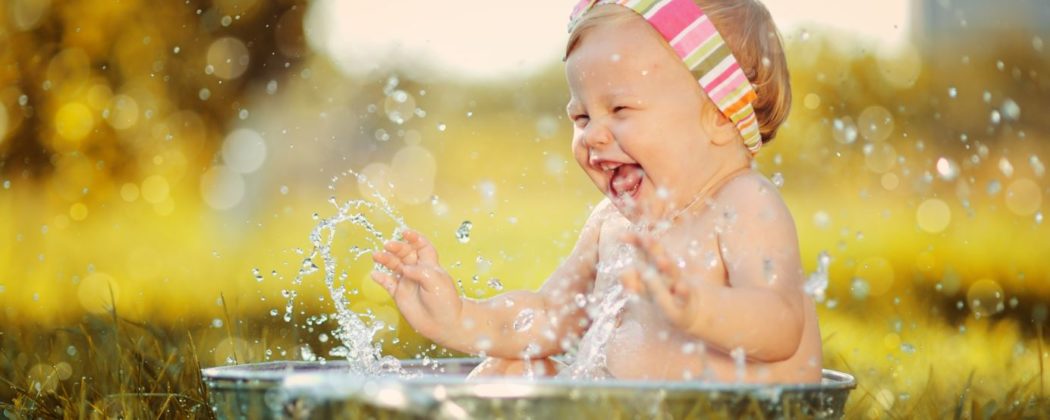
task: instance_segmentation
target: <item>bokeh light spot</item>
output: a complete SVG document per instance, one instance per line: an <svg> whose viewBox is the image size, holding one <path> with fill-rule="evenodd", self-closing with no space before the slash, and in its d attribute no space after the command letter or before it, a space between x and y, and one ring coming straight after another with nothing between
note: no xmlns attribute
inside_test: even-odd
<svg viewBox="0 0 1050 420"><path fill-rule="evenodd" d="M121 186L120 195L122 199L128 202L132 202L138 199L140 192L138 185L131 183L126 183Z"/></svg>
<svg viewBox="0 0 1050 420"><path fill-rule="evenodd" d="M29 381L31 391L37 394L42 393L49 393L55 391L59 382L59 373L52 365L44 363L39 363L32 366L29 371L27 376Z"/></svg>
<svg viewBox="0 0 1050 420"><path fill-rule="evenodd" d="M242 200L245 193L245 185L242 176L238 173L224 166L220 165L211 168L201 176L200 183L202 196L207 204L214 209L221 210L225 210L234 207Z"/></svg>
<svg viewBox="0 0 1050 420"><path fill-rule="evenodd" d="M222 151L223 160L228 168L243 174L251 173L258 169L266 159L267 149L265 142L259 134L253 130L241 128L231 132L226 138L223 144Z"/></svg>
<svg viewBox="0 0 1050 420"><path fill-rule="evenodd" d="M69 212L71 219L77 221L82 221L86 218L88 214L88 210L86 206L82 203L79 202L72 205Z"/></svg>
<svg viewBox="0 0 1050 420"><path fill-rule="evenodd" d="M94 129L94 118L90 109L84 104L77 102L71 102L62 106L55 115L55 129L61 137L74 143L78 143L88 135Z"/></svg>
<svg viewBox="0 0 1050 420"><path fill-rule="evenodd" d="M419 146L405 146L393 157L391 165L391 180L396 187L394 191L398 200L407 204L420 204L429 200L432 195L437 167L436 160L428 150Z"/></svg>
<svg viewBox="0 0 1050 420"><path fill-rule="evenodd" d="M895 165L897 157L897 153L895 148L891 144L882 142L867 144L864 149L865 155L865 163L868 169L876 173L884 173L890 171Z"/></svg>
<svg viewBox="0 0 1050 420"><path fill-rule="evenodd" d="M18 30L27 31L36 27L48 10L50 6L50 0L14 0L9 5L10 18L14 25Z"/></svg>
<svg viewBox="0 0 1050 420"><path fill-rule="evenodd" d="M396 90L386 97L384 101L384 111L389 119L396 124L404 124L413 118L416 107L416 102L414 97L410 94L402 90Z"/></svg>
<svg viewBox="0 0 1050 420"><path fill-rule="evenodd" d="M989 279L982 279L970 285L967 294L967 304L973 314L978 318L990 316L1003 311L1005 299L1003 290L997 281Z"/></svg>
<svg viewBox="0 0 1050 420"><path fill-rule="evenodd" d="M821 100L820 96L814 93L810 93L805 96L804 101L804 105L807 109L811 110L815 110L821 105Z"/></svg>
<svg viewBox="0 0 1050 420"><path fill-rule="evenodd" d="M900 181L898 176L892 172L888 172L883 174L880 181L881 184L886 190L891 191L895 190L899 185Z"/></svg>
<svg viewBox="0 0 1050 420"><path fill-rule="evenodd" d="M367 197L372 197L373 193L378 193L388 199L392 197L394 190L390 183L389 176L390 168L387 164L377 162L368 165L360 171L363 178L358 180L358 188L361 195Z"/></svg>
<svg viewBox="0 0 1050 420"><path fill-rule="evenodd" d="M881 106L875 105L865 109L858 118L857 122L860 133L865 139L875 142L883 141L891 135L895 125L893 117L887 109Z"/></svg>
<svg viewBox="0 0 1050 420"><path fill-rule="evenodd" d="M125 130L134 127L138 120L139 109L136 100L130 96L121 94L112 97L110 101L104 116L108 124L114 128L120 130Z"/></svg>
<svg viewBox="0 0 1050 420"><path fill-rule="evenodd" d="M220 78L228 80L236 78L240 76L247 70L250 58L249 52L243 42L238 39L231 37L224 37L213 42L209 47L207 53L207 64L212 70L214 75Z"/></svg>
<svg viewBox="0 0 1050 420"><path fill-rule="evenodd" d="M867 282L868 288L868 295L876 297L885 294L893 285L895 276L894 271L888 260L878 256L865 259L857 268L854 276Z"/></svg>
<svg viewBox="0 0 1050 420"><path fill-rule="evenodd" d="M167 179L159 175L154 175L147 178L142 182L141 193L144 200L151 203L156 204L161 202L168 198L170 188Z"/></svg>
<svg viewBox="0 0 1050 420"><path fill-rule="evenodd" d="M105 273L95 272L81 280L77 290L78 299L82 307L87 311L94 314L102 314L106 313L112 309L115 302L120 302L120 290L114 279Z"/></svg>
<svg viewBox="0 0 1050 420"><path fill-rule="evenodd" d="M1016 215L1023 216L1027 216L1033 214L1040 208L1042 199L1042 192L1036 182L1026 178L1019 178L1010 183L1006 190L1005 198L1007 208Z"/></svg>
<svg viewBox="0 0 1050 420"><path fill-rule="evenodd" d="M929 233L938 233L944 230L949 224L951 220L951 211L947 204L942 200L934 198L923 201L919 206L916 213L916 217L919 228Z"/></svg>

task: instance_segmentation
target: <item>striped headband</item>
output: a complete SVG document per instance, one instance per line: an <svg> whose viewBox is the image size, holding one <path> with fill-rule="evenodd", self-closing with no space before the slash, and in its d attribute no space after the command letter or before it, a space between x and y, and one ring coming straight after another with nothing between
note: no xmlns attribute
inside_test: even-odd
<svg viewBox="0 0 1050 420"><path fill-rule="evenodd" d="M661 34L698 80L702 88L723 114L735 124L752 154L756 154L762 145L756 117L752 103L757 99L757 95L732 53L706 14L691 0L581 0L574 9L570 18L569 31L571 32L584 14L598 4L616 4L629 8L645 18L648 23Z"/></svg>

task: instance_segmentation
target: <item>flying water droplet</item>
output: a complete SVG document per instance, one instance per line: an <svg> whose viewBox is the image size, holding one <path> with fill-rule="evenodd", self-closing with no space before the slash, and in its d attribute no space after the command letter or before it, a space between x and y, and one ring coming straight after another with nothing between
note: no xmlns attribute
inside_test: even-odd
<svg viewBox="0 0 1050 420"><path fill-rule="evenodd" d="M842 144L850 144L854 143L858 136L859 132L852 118L847 116L843 118L833 120L833 126L834 130L833 133L836 141Z"/></svg>
<svg viewBox="0 0 1050 420"><path fill-rule="evenodd" d="M576 294L574 297L574 301L577 307L582 308L584 308L587 304L587 299L585 295L583 294Z"/></svg>
<svg viewBox="0 0 1050 420"><path fill-rule="evenodd" d="M988 195L994 195L1001 191L1001 185L1000 181L996 180L991 180L988 184L986 190Z"/></svg>
<svg viewBox="0 0 1050 420"><path fill-rule="evenodd" d="M472 223L468 220L461 223L459 227L456 231L455 235L457 239L460 243L468 243L470 240L470 236L472 227Z"/></svg>
<svg viewBox="0 0 1050 420"><path fill-rule="evenodd" d="M388 132L384 129L381 128L376 130L375 135L376 140L380 141L385 142L390 140L390 136Z"/></svg>
<svg viewBox="0 0 1050 420"><path fill-rule="evenodd" d="M1005 177L1012 177L1014 170L1013 166L1010 162L1006 157L1003 157L999 160L998 167Z"/></svg>
<svg viewBox="0 0 1050 420"><path fill-rule="evenodd" d="M1033 170L1036 176L1041 177L1045 174L1045 167L1037 155L1031 155L1029 159L1029 163Z"/></svg>
<svg viewBox="0 0 1050 420"><path fill-rule="evenodd" d="M531 327L535 316L534 310L528 308L521 311L516 318L513 324L514 330L520 332L527 330Z"/></svg>
<svg viewBox="0 0 1050 420"><path fill-rule="evenodd" d="M1012 121L1016 121L1020 118L1021 108L1016 102L1009 98L1004 100L1004 101L1001 107L1001 112L1007 119Z"/></svg>
<svg viewBox="0 0 1050 420"><path fill-rule="evenodd" d="M861 278L854 278L852 283L850 287L850 291L853 297L857 300L864 300L867 298L870 291L870 286L867 281Z"/></svg>
<svg viewBox="0 0 1050 420"><path fill-rule="evenodd" d="M955 98L957 97L958 92L956 87L952 86L953 87L949 87L948 92L949 97L954 99Z"/></svg>
<svg viewBox="0 0 1050 420"><path fill-rule="evenodd" d="M316 361L317 358L312 349L308 344L303 344L300 349L302 360L307 361Z"/></svg>
<svg viewBox="0 0 1050 420"><path fill-rule="evenodd" d="M942 157L937 160L936 169L939 176L946 181L951 181L955 179L959 172L959 166L953 160L943 157Z"/></svg>
<svg viewBox="0 0 1050 420"><path fill-rule="evenodd" d="M829 280L828 276L830 263L831 259L827 251L821 251L818 256L816 271L810 275L808 279L805 283L803 289L805 293L813 297L817 303L825 301L825 295Z"/></svg>
<svg viewBox="0 0 1050 420"><path fill-rule="evenodd" d="M491 278L487 283L489 288L493 289L494 290L499 291L503 290L503 285L499 279L497 278Z"/></svg>

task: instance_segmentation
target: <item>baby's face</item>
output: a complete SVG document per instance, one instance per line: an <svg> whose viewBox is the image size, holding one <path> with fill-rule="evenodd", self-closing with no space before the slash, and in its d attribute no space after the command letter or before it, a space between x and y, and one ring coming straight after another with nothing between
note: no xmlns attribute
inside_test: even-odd
<svg viewBox="0 0 1050 420"><path fill-rule="evenodd" d="M630 221L635 222L669 217L670 209L683 207L704 184L711 158L711 142L701 124L702 101L707 100L692 74L652 28L638 15L625 20L601 24L587 31L565 63L571 98L566 110L574 123L573 150L576 160L596 185Z"/></svg>

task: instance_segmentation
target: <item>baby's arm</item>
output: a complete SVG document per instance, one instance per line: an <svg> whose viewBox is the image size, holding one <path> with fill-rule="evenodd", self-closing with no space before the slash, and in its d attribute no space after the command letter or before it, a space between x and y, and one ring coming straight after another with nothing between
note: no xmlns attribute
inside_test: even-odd
<svg viewBox="0 0 1050 420"><path fill-rule="evenodd" d="M729 287L684 275L677 260L653 237L631 234L626 238L639 248L646 263L642 270L626 270L623 283L632 290L643 290L661 309L673 325L701 339L708 345L727 353L741 348L748 358L769 362L784 360L792 356L800 344L805 319L801 266L794 223L788 210L772 185L767 180L756 178L743 178L725 185L712 209L720 214L715 233ZM706 270L719 270L721 266L704 264ZM697 232L698 237L710 232Z"/></svg>
<svg viewBox="0 0 1050 420"><path fill-rule="evenodd" d="M574 304L575 295L587 292L595 277L598 237L601 224L610 206L605 200L597 206L588 219L572 252L537 292L513 291L483 301L447 296L448 290L455 290L451 278L438 264L434 248L415 232L406 233L407 242L391 241L384 245L385 251L375 254L374 259L399 275L393 276L373 271L373 277L391 293L405 318L419 332L442 346L470 353L481 353L502 358L520 358L528 351L528 357L539 358L562 352L560 339L581 330L585 321L583 309ZM515 321L524 321L531 310L531 323L520 322L515 330ZM415 254L428 257L418 259Z"/></svg>
<svg viewBox="0 0 1050 420"><path fill-rule="evenodd" d="M704 287L698 291L700 304L687 330L707 342L728 352L740 347L749 358L769 362L785 360L795 353L801 341L805 317L802 287L803 275L799 254L797 234L792 216L773 185L761 178L745 178L726 186L719 198L718 211L731 215L720 220L721 231L717 236L730 287L721 287L702 282Z"/></svg>

